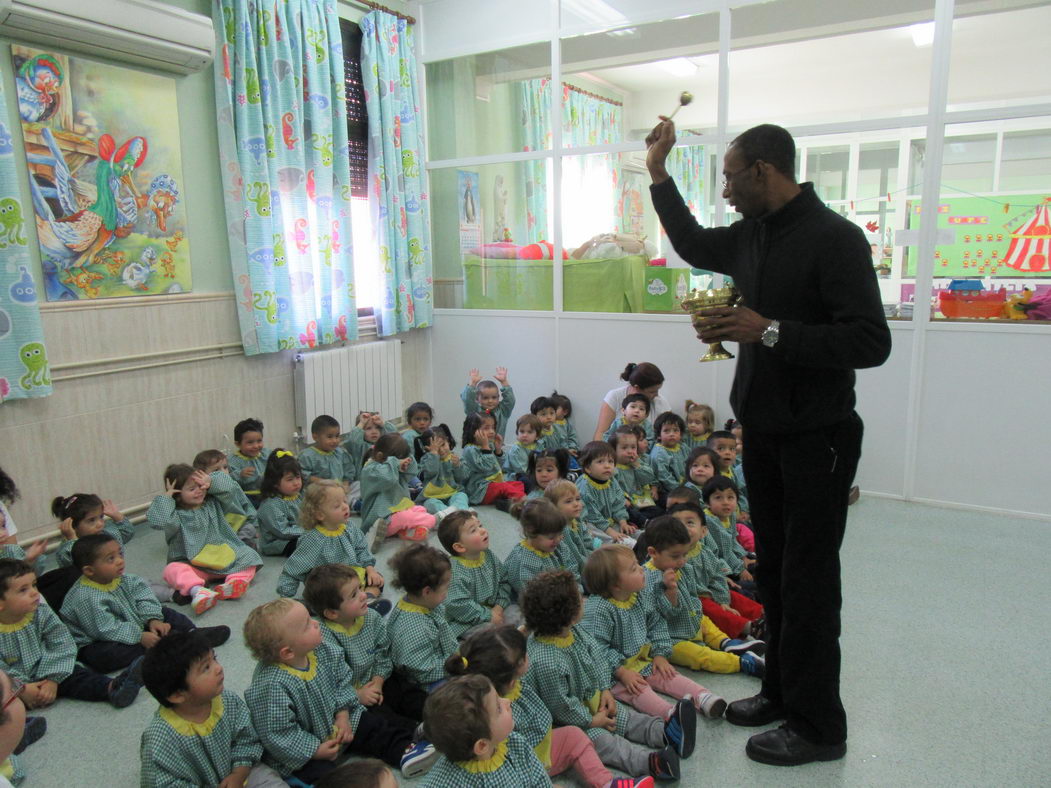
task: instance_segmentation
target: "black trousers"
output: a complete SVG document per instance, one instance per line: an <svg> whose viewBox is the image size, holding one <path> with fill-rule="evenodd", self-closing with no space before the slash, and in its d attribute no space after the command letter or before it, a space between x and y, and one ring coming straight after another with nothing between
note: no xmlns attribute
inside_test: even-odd
<svg viewBox="0 0 1051 788"><path fill-rule="evenodd" d="M354 727L354 737L342 753L378 758L395 769L400 768L401 759L412 740L412 729L405 729L392 724L385 718L366 710ZM302 767L293 773L301 781L312 784L340 764L340 758L334 761L311 759Z"/></svg>
<svg viewBox="0 0 1051 788"><path fill-rule="evenodd" d="M839 553L845 530L849 493L860 455L863 425L856 413L836 424L806 432L785 435L760 432L749 427L744 430L744 470L747 478L758 564L756 580L767 623L766 673L761 694L785 707L790 728L814 743L837 744L846 740L848 722L839 694L841 582Z"/></svg>
<svg viewBox="0 0 1051 788"><path fill-rule="evenodd" d="M101 673L108 673L125 668L138 658L145 654L145 648L139 643L129 644L107 641L97 641L82 646L78 652L78 659L89 667ZM188 617L169 608L161 606L163 621L171 625L172 631L185 632L195 629L195 625Z"/></svg>

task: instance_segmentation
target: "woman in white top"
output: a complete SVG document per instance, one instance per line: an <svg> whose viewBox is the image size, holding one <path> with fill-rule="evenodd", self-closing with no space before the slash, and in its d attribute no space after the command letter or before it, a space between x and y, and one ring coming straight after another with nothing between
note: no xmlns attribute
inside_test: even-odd
<svg viewBox="0 0 1051 788"><path fill-rule="evenodd" d="M671 409L670 405L663 397L659 396L659 391L664 382L664 376L657 366L648 362L637 363L629 363L621 375L621 379L627 381L627 385L609 391L603 399L593 440L601 441L605 433L619 413L622 401L628 394L641 393L649 399L651 404L649 419L653 420L660 414Z"/></svg>

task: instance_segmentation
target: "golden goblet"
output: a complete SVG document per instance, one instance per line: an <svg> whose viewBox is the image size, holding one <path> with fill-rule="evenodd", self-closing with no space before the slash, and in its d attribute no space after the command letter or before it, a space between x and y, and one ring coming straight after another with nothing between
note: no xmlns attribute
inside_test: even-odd
<svg viewBox="0 0 1051 788"><path fill-rule="evenodd" d="M691 314L694 329L700 328L703 323L712 318L701 314L701 310L723 307L735 307L740 300L740 296L736 288L731 285L723 288L702 290L696 289L689 292L681 302L681 308ZM708 351L699 361L704 362L731 359L736 357L727 351L718 340L710 344Z"/></svg>

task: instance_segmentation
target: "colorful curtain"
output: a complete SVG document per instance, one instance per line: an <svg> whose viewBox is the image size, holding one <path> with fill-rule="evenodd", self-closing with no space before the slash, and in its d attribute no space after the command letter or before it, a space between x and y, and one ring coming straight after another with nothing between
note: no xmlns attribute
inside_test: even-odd
<svg viewBox="0 0 1051 788"><path fill-rule="evenodd" d="M542 151L552 148L552 129L550 121L550 79L544 78L518 82L518 93L521 129L523 134L522 151ZM542 159L523 162L525 173L525 199L527 236L522 243L532 243L550 239L548 228L548 208L547 185L549 160Z"/></svg>
<svg viewBox="0 0 1051 788"><path fill-rule="evenodd" d="M11 132L5 124L9 116L2 84L0 84L0 400L49 396L52 392L50 369L44 344L35 282L29 270L31 266L27 245L27 233L15 166Z"/></svg>
<svg viewBox="0 0 1051 788"><path fill-rule="evenodd" d="M688 208L700 224L707 222L704 209L705 181L705 162L704 147L699 144L691 144L691 137L697 136L697 132L687 129L679 132L677 143L668 156L666 166ZM703 269L692 269L691 278L704 277L703 281L694 281L692 286L708 286L712 273ZM670 246L662 226L661 231L661 249L666 251Z"/></svg>
<svg viewBox="0 0 1051 788"><path fill-rule="evenodd" d="M365 15L360 24L362 35L361 69L365 92L369 131L369 173L372 193L370 202L384 276L382 304L377 309L380 333L384 336L430 325L433 309L429 206L423 158L424 148L413 30L404 20L382 11L375 11Z"/></svg>
<svg viewBox="0 0 1051 788"><path fill-rule="evenodd" d="M357 321L353 277L347 125L341 34L334 0L280 0L266 4L245 0L215 0L213 15L222 54L214 61L221 161L231 253L242 338L246 354L307 348L357 337Z"/></svg>

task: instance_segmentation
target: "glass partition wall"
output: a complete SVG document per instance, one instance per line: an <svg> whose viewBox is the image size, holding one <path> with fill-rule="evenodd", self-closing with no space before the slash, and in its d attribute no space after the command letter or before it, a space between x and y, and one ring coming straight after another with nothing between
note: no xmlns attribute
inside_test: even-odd
<svg viewBox="0 0 1051 788"><path fill-rule="evenodd" d="M887 315L892 318L1026 320L1051 317L1051 261L1051 224L1051 51L1037 40L1051 25L1051 6L1011 1L989 14L987 4L955 2L950 20L942 0L900 0L878 8L862 0L830 4L807 0L716 2L555 0L534 3L537 18L549 17L548 38L478 53L467 36L460 56L425 61L437 306L441 308L624 313L679 313L678 300L689 287L720 282L720 278L685 267L664 237L649 199L644 138L660 116L674 111L684 90L694 97L675 117L680 139L668 165L695 218L704 225L725 225L739 218L721 199L721 154L737 133L760 122L784 124L797 138L797 178L811 182L827 205L856 223L869 241ZM441 0L431 13L466 11L468 0ZM921 232L921 217L935 216L936 231ZM925 192L937 198L932 211L922 209ZM946 97L937 107L928 106L931 95Z"/></svg>

